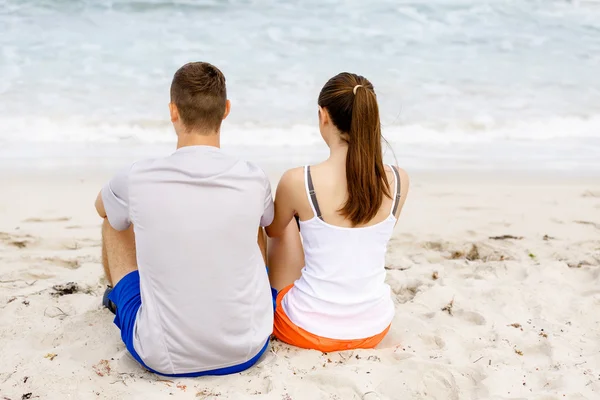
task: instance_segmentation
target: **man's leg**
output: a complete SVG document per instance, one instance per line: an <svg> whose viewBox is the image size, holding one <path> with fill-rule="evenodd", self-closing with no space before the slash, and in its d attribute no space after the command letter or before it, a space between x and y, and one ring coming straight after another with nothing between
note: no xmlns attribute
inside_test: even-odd
<svg viewBox="0 0 600 400"><path fill-rule="evenodd" d="M102 231L102 263L104 271L105 276L110 285L112 286L112 283L110 275L110 271L108 265L108 259L105 241L104 242L103 236L104 238L104 234ZM106 219L104 219L104 222L106 222ZM104 230L103 227L102 230Z"/></svg>
<svg viewBox="0 0 600 400"><path fill-rule="evenodd" d="M112 228L106 218L102 226L103 252L103 261L109 280L115 287L106 289L103 300L103 305L115 314L114 322L121 332L121 337L127 348L136 361L147 368L134 348L134 334L138 310L140 309L141 303L140 278L137 272L137 264L133 226L124 231L118 231Z"/></svg>
<svg viewBox="0 0 600 400"><path fill-rule="evenodd" d="M300 234L296 221L292 220L280 237L269 239L268 246L268 262L270 283L273 288L279 291L295 282L301 275L301 269L305 266L304 255Z"/></svg>
<svg viewBox="0 0 600 400"><path fill-rule="evenodd" d="M102 254L104 270L111 285L114 286L126 275L131 272L137 270L137 264L135 242L135 238L133 230L133 225L128 229L124 231L118 231L111 227L107 219L105 217L102 227Z"/></svg>

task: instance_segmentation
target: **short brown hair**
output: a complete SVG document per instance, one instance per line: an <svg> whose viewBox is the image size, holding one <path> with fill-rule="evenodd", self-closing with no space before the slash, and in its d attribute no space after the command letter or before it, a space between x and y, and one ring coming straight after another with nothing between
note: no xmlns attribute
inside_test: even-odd
<svg viewBox="0 0 600 400"><path fill-rule="evenodd" d="M173 78L170 91L171 101L177 108L183 124L189 129L200 130L214 132L219 130L225 113L227 99L225 78L223 74L217 67L205 62L191 62L181 67L175 74Z"/></svg>

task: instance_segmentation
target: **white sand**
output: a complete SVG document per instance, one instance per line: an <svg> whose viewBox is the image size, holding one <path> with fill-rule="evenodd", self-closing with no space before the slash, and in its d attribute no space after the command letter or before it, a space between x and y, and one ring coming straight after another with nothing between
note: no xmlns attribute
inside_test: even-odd
<svg viewBox="0 0 600 400"><path fill-rule="evenodd" d="M396 316L391 330L378 349L327 354L295 349L276 341L258 366L235 376L168 380L143 371L126 352L109 312L99 307L104 285L100 263L100 223L92 208L94 197L108 174L66 173L9 174L5 171L0 178L0 399L125 399L275 399L279 400L326 399L441 399L600 399L600 178L577 181L546 178L542 184L521 176L516 182L468 177L451 178L413 176L412 192L392 242L388 259L388 279L396 299ZM53 298L53 285L77 282L81 292ZM492 240L488 237L505 234L524 237L520 240ZM450 312L441 310L451 302Z"/></svg>

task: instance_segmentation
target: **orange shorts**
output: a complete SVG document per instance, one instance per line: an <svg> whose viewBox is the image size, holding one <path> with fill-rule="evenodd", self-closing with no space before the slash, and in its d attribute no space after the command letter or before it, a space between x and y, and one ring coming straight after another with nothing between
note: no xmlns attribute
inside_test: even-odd
<svg viewBox="0 0 600 400"><path fill-rule="evenodd" d="M281 305L282 299L294 285L290 285L280 291L277 296L276 303L277 305L274 318L274 329L273 334L280 340L286 343L302 348L318 350L324 352L342 351L352 349L366 349L373 348L380 343L390 329L390 325L381 333L371 337L363 339L349 340L341 340L322 337L315 335L295 325L288 317L285 313Z"/></svg>

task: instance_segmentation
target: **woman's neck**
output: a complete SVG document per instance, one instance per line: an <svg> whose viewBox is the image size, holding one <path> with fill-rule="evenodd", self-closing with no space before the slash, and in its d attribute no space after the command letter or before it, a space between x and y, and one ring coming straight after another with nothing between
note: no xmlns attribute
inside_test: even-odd
<svg viewBox="0 0 600 400"><path fill-rule="evenodd" d="M348 148L348 144L344 141L340 140L334 144L330 144L329 149L330 147L330 153L329 160L334 161L346 163L345 162L347 156Z"/></svg>

